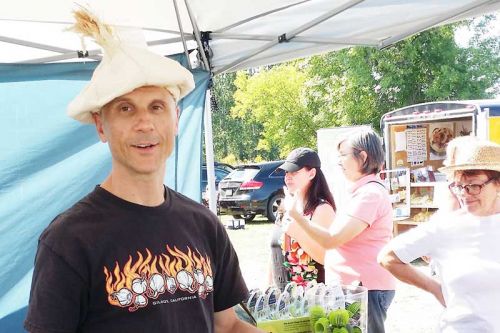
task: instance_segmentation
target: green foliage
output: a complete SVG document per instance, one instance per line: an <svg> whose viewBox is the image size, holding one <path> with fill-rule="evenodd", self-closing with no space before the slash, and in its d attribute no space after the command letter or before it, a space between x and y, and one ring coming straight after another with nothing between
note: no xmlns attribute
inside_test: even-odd
<svg viewBox="0 0 500 333"><path fill-rule="evenodd" d="M213 110L212 119L214 150L215 160L231 162L230 164L237 164L242 161L251 161L255 159L254 151L258 141L259 135L263 127L258 123L237 118L230 116L230 110L234 104L233 95L237 89L234 83L236 76L235 72L221 75L215 77L212 93L217 102L217 108ZM228 159L225 158L231 155L234 157Z"/></svg>
<svg viewBox="0 0 500 333"><path fill-rule="evenodd" d="M498 85L500 76L499 39L494 37L481 39L476 37L470 47L462 48L455 43L454 32L457 25L449 25L420 33L383 50L377 50L373 48L357 47L310 58L308 68L311 85L308 94L308 105L336 114L338 119L335 125L350 125L370 123L377 129L381 117L384 113L400 107L412 104L438 100L471 99L489 98L500 92ZM488 24L483 22L487 18L476 24L481 27Z"/></svg>
<svg viewBox="0 0 500 333"><path fill-rule="evenodd" d="M237 161L271 160L286 156L288 152L299 146L316 147L316 131L320 128L365 124L378 128L381 116L387 112L411 104L440 100L473 99L490 98L500 93L500 38L489 34L494 17L483 18L432 29L410 37L382 50L365 47L357 47L312 57L306 60L297 61L261 68L254 73L244 72L223 75L215 77L213 93L219 106L213 117L214 138L216 159L221 159L232 154ZM457 46L454 37L455 28L468 26L474 33L467 47Z"/></svg>
<svg viewBox="0 0 500 333"><path fill-rule="evenodd" d="M298 145L315 146L315 132L317 127L313 126L313 117L306 107L301 94L307 77L304 72L300 70L296 62L275 66L269 70L263 70L251 76L245 73L239 73L234 84L239 88L234 95L235 104L230 113L236 117L252 122L256 122L262 125L262 131L256 149L261 154L267 152L269 157L274 159L279 158L278 153L283 157Z"/></svg>
<svg viewBox="0 0 500 333"><path fill-rule="evenodd" d="M351 317L359 313L361 307L361 303L359 302L354 302L350 304L345 308L350 312L351 316L350 314Z"/></svg>

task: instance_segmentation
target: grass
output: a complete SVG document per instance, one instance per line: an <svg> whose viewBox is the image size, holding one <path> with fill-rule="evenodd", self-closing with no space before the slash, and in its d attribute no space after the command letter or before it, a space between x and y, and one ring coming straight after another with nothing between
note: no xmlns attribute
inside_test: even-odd
<svg viewBox="0 0 500 333"><path fill-rule="evenodd" d="M250 289L255 288L265 288L268 284L268 273L270 254L270 240L271 234L274 224L265 219L258 216L255 220L245 225L245 229L227 230L232 243L238 255L241 269L247 285ZM221 216L222 223L226 224L233 218L229 216Z"/></svg>

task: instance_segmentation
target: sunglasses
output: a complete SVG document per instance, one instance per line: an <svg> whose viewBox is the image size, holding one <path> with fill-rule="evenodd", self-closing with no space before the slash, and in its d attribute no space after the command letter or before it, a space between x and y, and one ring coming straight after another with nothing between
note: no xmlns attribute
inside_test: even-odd
<svg viewBox="0 0 500 333"><path fill-rule="evenodd" d="M454 182L450 184L449 185L448 187L453 194L457 195L461 195L463 193L464 189L466 193L470 195L476 195L480 194L483 187L489 183L496 179L497 178L492 178L481 184L473 184L461 185Z"/></svg>

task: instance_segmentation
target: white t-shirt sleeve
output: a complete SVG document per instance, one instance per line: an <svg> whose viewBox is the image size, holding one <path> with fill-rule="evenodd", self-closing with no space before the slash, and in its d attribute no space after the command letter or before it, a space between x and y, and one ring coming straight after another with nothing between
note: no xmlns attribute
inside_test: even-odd
<svg viewBox="0 0 500 333"><path fill-rule="evenodd" d="M427 222L424 222L419 226L399 235L391 241L388 245L402 262L408 263L422 256L432 256L434 249L440 245L438 228L439 220L437 214Z"/></svg>

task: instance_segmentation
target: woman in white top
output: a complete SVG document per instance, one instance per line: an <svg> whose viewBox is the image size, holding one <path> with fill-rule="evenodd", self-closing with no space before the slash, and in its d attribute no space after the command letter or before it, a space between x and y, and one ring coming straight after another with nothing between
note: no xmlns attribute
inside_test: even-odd
<svg viewBox="0 0 500 333"><path fill-rule="evenodd" d="M471 138L468 142L463 142L459 145L450 143L444 168L439 170L447 173L452 183L448 186L460 203L461 208L454 211L444 210L435 214L430 221L395 238L379 255L379 262L397 278L431 293L446 308L439 323L439 332L500 332L500 312L497 307L500 300L500 145ZM432 278L412 267L409 263L420 256L430 256L435 264L438 278Z"/></svg>

